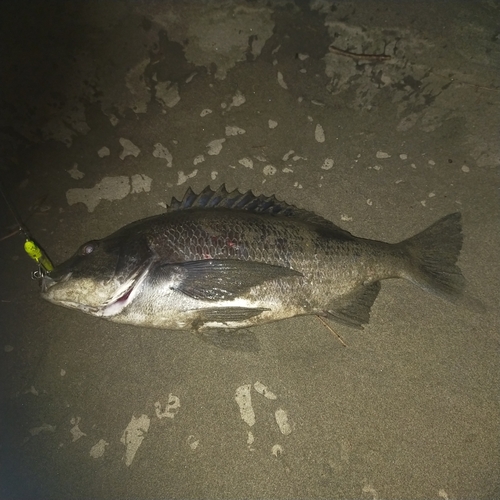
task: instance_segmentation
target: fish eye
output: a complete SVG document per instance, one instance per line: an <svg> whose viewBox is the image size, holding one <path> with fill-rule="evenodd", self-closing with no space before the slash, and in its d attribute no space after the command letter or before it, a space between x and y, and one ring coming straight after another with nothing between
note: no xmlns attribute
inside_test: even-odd
<svg viewBox="0 0 500 500"><path fill-rule="evenodd" d="M97 242L91 241L93 242L89 242L83 245L80 250L80 254L84 256L87 255L91 254L97 248L98 244Z"/></svg>

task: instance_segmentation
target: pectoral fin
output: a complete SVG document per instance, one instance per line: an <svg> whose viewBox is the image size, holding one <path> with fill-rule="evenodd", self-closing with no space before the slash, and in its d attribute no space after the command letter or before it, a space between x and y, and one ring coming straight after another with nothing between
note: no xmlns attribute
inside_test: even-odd
<svg viewBox="0 0 500 500"><path fill-rule="evenodd" d="M163 266L164 271L171 271L177 275L176 283L173 288L193 298L203 300L231 300L240 296L253 287L270 280L302 276L302 274L292 269L263 263L233 260L202 260Z"/></svg>
<svg viewBox="0 0 500 500"><path fill-rule="evenodd" d="M380 282L376 282L369 285L364 285L358 288L352 293L345 297L340 305L326 311L326 314L336 321L358 329L363 329L362 325L369 322L370 310L380 290Z"/></svg>

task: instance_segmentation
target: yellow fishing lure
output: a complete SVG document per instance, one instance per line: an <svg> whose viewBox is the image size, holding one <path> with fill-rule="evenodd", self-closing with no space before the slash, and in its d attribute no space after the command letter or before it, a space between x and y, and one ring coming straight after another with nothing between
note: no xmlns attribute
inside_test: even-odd
<svg viewBox="0 0 500 500"><path fill-rule="evenodd" d="M41 249L39 248L33 240L27 239L24 244L24 248L27 254L34 260L47 272L53 271L53 266L51 262Z"/></svg>

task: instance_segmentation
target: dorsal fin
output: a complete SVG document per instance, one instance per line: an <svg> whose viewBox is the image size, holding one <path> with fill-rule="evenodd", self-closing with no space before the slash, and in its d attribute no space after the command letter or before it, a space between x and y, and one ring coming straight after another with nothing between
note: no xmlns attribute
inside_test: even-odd
<svg viewBox="0 0 500 500"><path fill-rule="evenodd" d="M172 199L167 211L172 212L181 210L198 209L216 209L220 208L249 211L255 213L261 213L294 218L306 222L319 225L329 229L340 231L346 236L352 236L348 232L340 228L328 220L307 210L297 208L282 201L277 200L275 196L269 197L264 195L256 196L250 191L242 193L236 189L229 193L223 183L217 190L212 190L208 185L201 193L197 194L189 187L182 200Z"/></svg>

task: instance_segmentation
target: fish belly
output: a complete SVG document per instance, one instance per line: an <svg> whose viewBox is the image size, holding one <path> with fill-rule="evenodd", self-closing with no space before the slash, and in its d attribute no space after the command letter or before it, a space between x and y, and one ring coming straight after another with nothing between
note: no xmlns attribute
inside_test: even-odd
<svg viewBox="0 0 500 500"><path fill-rule="evenodd" d="M166 290L159 287L148 287L147 282L141 291L139 289L136 299L119 314L108 318L112 321L140 326L177 330L193 330L201 332L212 329L236 329L254 326L300 315L311 314L310 305L305 301L298 301L296 296L284 296L279 283L270 283L253 288L243 296L230 300L203 300L195 299L175 290Z"/></svg>

